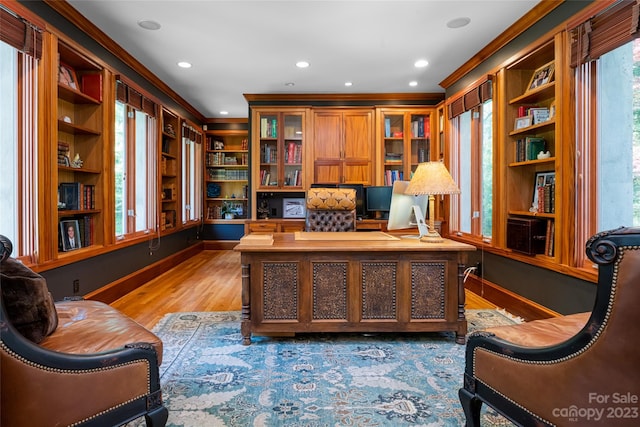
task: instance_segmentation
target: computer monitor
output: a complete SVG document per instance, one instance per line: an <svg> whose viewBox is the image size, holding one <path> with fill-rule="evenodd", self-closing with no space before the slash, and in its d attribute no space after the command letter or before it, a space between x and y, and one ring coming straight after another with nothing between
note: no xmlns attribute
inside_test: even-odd
<svg viewBox="0 0 640 427"><path fill-rule="evenodd" d="M417 195L405 194L406 189L409 185L409 181L404 181L394 180L390 209L387 226L387 230L408 229L406 228L418 227L419 234L413 235L401 236L411 238L420 238L428 233L428 229L425 220L428 204L428 195Z"/></svg>
<svg viewBox="0 0 640 427"><path fill-rule="evenodd" d="M337 188L353 188L356 192L356 215L358 218L362 218L366 216L364 196L364 184L339 184Z"/></svg>
<svg viewBox="0 0 640 427"><path fill-rule="evenodd" d="M370 186L366 188L366 208L370 217L374 217L378 212L382 219L387 219L389 214L392 192L392 186Z"/></svg>

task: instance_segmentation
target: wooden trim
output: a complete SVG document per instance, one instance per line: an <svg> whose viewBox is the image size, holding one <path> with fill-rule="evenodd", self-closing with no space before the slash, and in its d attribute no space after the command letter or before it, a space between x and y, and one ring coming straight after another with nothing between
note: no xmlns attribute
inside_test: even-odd
<svg viewBox="0 0 640 427"><path fill-rule="evenodd" d="M195 255L203 250L203 243L198 243L139 270L85 295L84 298L103 302L109 304L123 296L148 282Z"/></svg>
<svg viewBox="0 0 640 427"><path fill-rule="evenodd" d="M498 51L523 33L549 13L560 5L565 1L551 0L543 0L501 34L441 82L440 85L445 89L449 87L468 73L473 70Z"/></svg>
<svg viewBox="0 0 640 427"><path fill-rule="evenodd" d="M205 122L205 117L176 92L153 73L134 57L82 15L66 1L52 0L43 0L48 6L60 14L71 23L77 27L115 56L126 64L161 91L170 97L201 122Z"/></svg>
<svg viewBox="0 0 640 427"><path fill-rule="evenodd" d="M379 93L359 94L355 93L351 94L330 94L326 93L316 94L244 94L245 99L249 102L294 101L311 103L313 101L371 101L373 106L373 101L434 101L441 102L444 98L444 93Z"/></svg>
<svg viewBox="0 0 640 427"><path fill-rule="evenodd" d="M510 313L523 318L525 321L529 321L561 316L561 314L497 285L473 274L470 274L465 282L465 289L470 291L491 302L499 307L507 307Z"/></svg>

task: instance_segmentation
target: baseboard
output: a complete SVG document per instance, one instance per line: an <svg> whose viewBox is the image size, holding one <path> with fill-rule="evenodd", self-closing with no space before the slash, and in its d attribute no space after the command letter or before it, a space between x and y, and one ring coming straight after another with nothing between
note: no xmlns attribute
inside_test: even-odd
<svg viewBox="0 0 640 427"><path fill-rule="evenodd" d="M204 243L200 242L172 255L162 259L157 262L121 278L85 295L84 298L92 300L99 301L109 304L167 271L202 251L204 247Z"/></svg>
<svg viewBox="0 0 640 427"><path fill-rule="evenodd" d="M561 314L537 303L521 296L473 274L470 274L465 282L465 288L487 300L499 307L503 308L510 313L520 317L527 321L542 319L561 316Z"/></svg>

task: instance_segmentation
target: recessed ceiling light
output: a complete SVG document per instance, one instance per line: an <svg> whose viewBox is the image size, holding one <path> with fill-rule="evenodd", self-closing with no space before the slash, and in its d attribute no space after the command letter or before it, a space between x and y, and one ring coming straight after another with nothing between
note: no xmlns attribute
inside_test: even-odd
<svg viewBox="0 0 640 427"><path fill-rule="evenodd" d="M229 114L228 111L220 111L220 114L223 115L227 115Z"/></svg>
<svg viewBox="0 0 640 427"><path fill-rule="evenodd" d="M349 87L353 85L353 83L351 82L345 82L344 86L345 85L347 87Z"/></svg>
<svg viewBox="0 0 640 427"><path fill-rule="evenodd" d="M288 87L292 87L296 85L295 84L294 82L286 82L284 85Z"/></svg>
<svg viewBox="0 0 640 427"><path fill-rule="evenodd" d="M297 67L300 68L306 68L310 66L309 62L305 61L298 61L296 64Z"/></svg>
<svg viewBox="0 0 640 427"><path fill-rule="evenodd" d="M417 68L423 68L427 66L428 66L429 62L425 59L420 59L415 62L414 65Z"/></svg>
<svg viewBox="0 0 640 427"><path fill-rule="evenodd" d="M161 24L155 21L151 20L141 20L136 23L141 27L141 28L149 30L157 30L161 28Z"/></svg>
<svg viewBox="0 0 640 427"><path fill-rule="evenodd" d="M459 17L447 22L446 27L454 29L463 27L469 24L471 20L467 17Z"/></svg>
<svg viewBox="0 0 640 427"><path fill-rule="evenodd" d="M418 82L416 81L412 81L409 83L409 87L410 86L414 87L418 85Z"/></svg>
<svg viewBox="0 0 640 427"><path fill-rule="evenodd" d="M182 62L178 62L177 65L182 68L191 68L192 66L192 64L188 62L184 61L180 61Z"/></svg>

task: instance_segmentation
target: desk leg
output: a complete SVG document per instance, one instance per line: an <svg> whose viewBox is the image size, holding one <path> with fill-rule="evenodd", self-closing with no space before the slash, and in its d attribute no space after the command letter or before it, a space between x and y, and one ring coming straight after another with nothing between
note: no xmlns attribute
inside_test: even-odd
<svg viewBox="0 0 640 427"><path fill-rule="evenodd" d="M241 315L242 319L241 324L241 332L243 339L243 345L250 345L251 341L251 308L250 293L251 289L250 276L250 264L243 263L241 266L242 290L242 308Z"/></svg>
<svg viewBox="0 0 640 427"><path fill-rule="evenodd" d="M465 344L466 340L467 327L467 323L465 315L465 303L466 295L465 297L464 278L464 272L467 266L463 263L458 263L458 329L456 332L456 342L459 344Z"/></svg>

